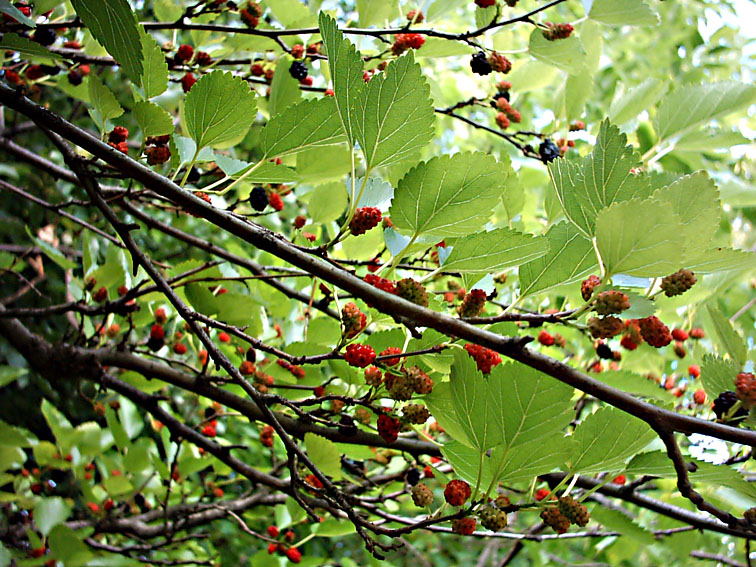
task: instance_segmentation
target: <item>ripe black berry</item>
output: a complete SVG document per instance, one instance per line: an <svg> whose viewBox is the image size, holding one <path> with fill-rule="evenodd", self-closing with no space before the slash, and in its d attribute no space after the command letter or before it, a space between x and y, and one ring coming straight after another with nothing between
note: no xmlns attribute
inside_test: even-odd
<svg viewBox="0 0 756 567"><path fill-rule="evenodd" d="M507 90L503 92L499 92L493 96L493 100L490 103L491 107L494 108L498 108L497 101L502 98L503 98L508 101L510 101L510 94Z"/></svg>
<svg viewBox="0 0 756 567"><path fill-rule="evenodd" d="M560 156L560 151L556 144L550 139L547 139L539 145L539 154L542 160L547 163L552 161Z"/></svg>
<svg viewBox="0 0 756 567"><path fill-rule="evenodd" d="M266 192L264 188L260 186L253 188L253 189L250 195L249 200L250 206L255 210L259 212L264 210L268 204L268 197Z"/></svg>
<svg viewBox="0 0 756 567"><path fill-rule="evenodd" d="M48 46L54 43L57 37L55 31L50 28L41 28L34 32L33 40L41 45Z"/></svg>
<svg viewBox="0 0 756 567"><path fill-rule="evenodd" d="M422 478L422 474L420 470L416 468L412 468L407 472L406 477L407 483L412 486L416 485L420 480Z"/></svg>
<svg viewBox="0 0 756 567"><path fill-rule="evenodd" d="M599 358L610 360L613 359L614 355L612 349L605 343L600 343L596 348L596 353Z"/></svg>
<svg viewBox="0 0 756 567"><path fill-rule="evenodd" d="M293 61L289 69L289 72L292 77L297 80L300 81L304 79L308 76L308 70L306 66L303 62L299 61Z"/></svg>
<svg viewBox="0 0 756 567"><path fill-rule="evenodd" d="M487 75L492 72L492 68L488 61L484 51L480 51L472 56L470 63L471 68L474 73L481 75Z"/></svg>
<svg viewBox="0 0 756 567"><path fill-rule="evenodd" d="M718 420L722 420L738 400L736 393L732 391L724 391L714 400L712 408ZM730 420L726 420L724 423L734 425L738 425L742 418L746 417L748 415L748 411L743 408L739 408L735 413Z"/></svg>

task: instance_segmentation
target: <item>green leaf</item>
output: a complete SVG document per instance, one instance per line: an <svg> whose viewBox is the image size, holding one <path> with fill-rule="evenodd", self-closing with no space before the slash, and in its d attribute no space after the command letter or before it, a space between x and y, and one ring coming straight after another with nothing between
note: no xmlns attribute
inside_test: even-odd
<svg viewBox="0 0 756 567"><path fill-rule="evenodd" d="M735 329L731 321L718 309L711 305L707 305L707 310L708 314L711 319L715 333L719 341L720 351L722 354L727 353L740 367L744 366L748 359L746 342Z"/></svg>
<svg viewBox="0 0 756 567"><path fill-rule="evenodd" d="M454 349L454 360L450 376L451 398L457 417L466 437L479 452L483 452L502 443L503 439L503 432L500 427L496 427L496 408L491 404L490 389L487 379L479 372L473 359L465 352L459 349Z"/></svg>
<svg viewBox="0 0 756 567"><path fill-rule="evenodd" d="M140 85L143 71L143 52L135 15L127 0L109 0L105 3L101 0L70 0L77 14L92 35L120 65L134 84Z"/></svg>
<svg viewBox="0 0 756 567"><path fill-rule="evenodd" d="M545 256L521 265L519 269L520 295L524 296L574 282L584 278L598 263L591 243L578 230L573 224L562 222L551 227L545 236L549 243L549 251Z"/></svg>
<svg viewBox="0 0 756 567"><path fill-rule="evenodd" d="M648 176L631 174L631 169L639 165L640 159L630 146L626 145L628 138L606 119L602 124L593 152L585 158L580 169L574 162L558 159L549 164L549 170L554 188L567 217L571 221L589 238L594 234L595 221L598 213L613 203L628 200L634 197L647 196L650 191L650 181Z"/></svg>
<svg viewBox="0 0 756 567"><path fill-rule="evenodd" d="M415 235L423 234L440 238L467 235L482 228L488 221L504 187L508 168L495 160L492 156L480 153L460 153L452 156L436 157L413 168L399 182L389 213L395 227L408 230Z"/></svg>
<svg viewBox="0 0 756 567"><path fill-rule="evenodd" d="M286 166L267 161L258 165L255 171L246 176L245 180L250 183L292 183L297 182L299 178L297 172ZM221 154L215 154L215 161L224 173L234 178L239 176L251 166L252 164L231 158Z"/></svg>
<svg viewBox="0 0 756 567"><path fill-rule="evenodd" d="M665 83L658 79L652 78L647 78L641 83L616 97L611 104L608 115L610 122L617 124L623 124L637 117L641 112L650 108L659 100L665 88Z"/></svg>
<svg viewBox="0 0 756 567"><path fill-rule="evenodd" d="M34 520L37 527L43 536L47 536L53 527L64 522L67 518L71 511L71 507L67 505L63 498L57 497L50 497L39 500L34 508Z"/></svg>
<svg viewBox="0 0 756 567"><path fill-rule="evenodd" d="M88 91L91 103L94 108L93 118L102 132L105 132L108 128L107 123L110 119L120 117L124 111L111 91L101 80L96 74L89 75L88 87Z"/></svg>
<svg viewBox="0 0 756 567"><path fill-rule="evenodd" d="M570 74L579 74L585 70L587 61L587 53L582 43L574 34L567 38L557 41L548 41L539 28L535 28L530 36L528 51L535 58Z"/></svg>
<svg viewBox="0 0 756 567"><path fill-rule="evenodd" d="M63 60L64 57L51 51L47 48L36 42L30 40L15 33L5 33L0 41L0 49L5 50L18 52L22 55L33 58L40 58L48 60Z"/></svg>
<svg viewBox="0 0 756 567"><path fill-rule="evenodd" d="M525 234L506 228L501 228L464 237L455 242L452 250L443 265L444 270L471 273L492 273L530 261L545 255L549 249L549 241L542 236L536 236Z"/></svg>
<svg viewBox="0 0 756 567"><path fill-rule="evenodd" d="M666 95L658 108L654 123L657 134L661 140L668 139L680 134L691 128L745 108L756 101L756 86L732 81L715 83L684 86Z"/></svg>
<svg viewBox="0 0 756 567"><path fill-rule="evenodd" d="M12 366L8 365L3 365L5 366L0 367L0 388L1 388L13 382L17 379L27 374L29 370L25 368Z"/></svg>
<svg viewBox="0 0 756 567"><path fill-rule="evenodd" d="M348 205L347 196L343 189L342 183L338 182L320 185L309 195L308 213L313 223L325 223L333 221L339 218Z"/></svg>
<svg viewBox="0 0 756 567"><path fill-rule="evenodd" d="M134 117L138 125L142 131L144 137L165 135L173 133L174 129L173 121L171 115L166 111L155 103L147 101L142 101L135 104L133 108Z"/></svg>
<svg viewBox="0 0 756 567"><path fill-rule="evenodd" d="M691 255L695 257L700 255L702 250L709 245L718 229L721 212L721 206L718 198L719 194L715 185L706 172L699 172L692 175L685 176L668 186L660 189L653 193L653 198L665 203L665 209L678 215L683 224L686 238L686 250L684 254L680 254L681 263L687 261Z"/></svg>
<svg viewBox="0 0 756 567"><path fill-rule="evenodd" d="M655 382L644 376L624 370L617 371L606 371L595 375L595 379L600 381L612 387L623 391L630 394L657 399L665 401L672 401L672 395L666 390L662 388Z"/></svg>
<svg viewBox="0 0 756 567"><path fill-rule="evenodd" d="M220 71L214 71L201 77L187 94L183 112L184 121L188 133L200 149L206 146L217 146L236 139L244 135L256 117L256 98L248 84L240 78L234 78L232 74Z"/></svg>
<svg viewBox="0 0 756 567"><path fill-rule="evenodd" d="M198 283L191 283L184 287L186 296L193 308L202 314L210 316L218 313L217 297L210 292L206 285L202 285Z"/></svg>
<svg viewBox="0 0 756 567"><path fill-rule="evenodd" d="M631 517L618 510L602 506L595 506L591 511L591 519L611 530L616 531L625 536L633 539L645 545L651 546L656 542L653 534L632 521Z"/></svg>
<svg viewBox="0 0 756 567"><path fill-rule="evenodd" d="M317 467L325 474L331 477L335 481L342 479L341 466L341 454L335 444L329 440L313 433L306 433L304 439L307 453L313 463Z"/></svg>
<svg viewBox="0 0 756 567"><path fill-rule="evenodd" d="M297 0L270 0L265 3L273 13L275 17L285 28L308 27L315 23L314 15L307 9L307 4Z"/></svg>
<svg viewBox="0 0 756 567"><path fill-rule="evenodd" d="M378 2L374 0L357 0L357 12L359 15L359 21L360 27L366 28L372 25L380 25L395 18L399 15L398 0L385 0Z"/></svg>
<svg viewBox="0 0 756 567"><path fill-rule="evenodd" d="M158 21L165 22L174 22L180 18L183 12L181 4L171 0L154 0L153 5L153 10Z"/></svg>
<svg viewBox="0 0 756 567"><path fill-rule="evenodd" d="M756 253L726 248L716 248L702 252L700 256L692 258L686 262L686 267L696 273L703 274L712 273L720 271L753 269L756 268Z"/></svg>
<svg viewBox="0 0 756 567"><path fill-rule="evenodd" d="M667 204L656 199L634 200L617 203L599 213L596 224L596 233L597 245L608 274L623 274L644 277L652 277L665 276L678 270L681 266L681 250L685 250L686 240L685 227L678 216L668 210Z"/></svg>
<svg viewBox="0 0 756 567"><path fill-rule="evenodd" d="M607 472L617 472L623 470L627 460L647 446L655 437L653 430L643 421L611 407L603 407L583 420L575 429L573 436L576 446L568 462L573 473L588 474Z"/></svg>
<svg viewBox="0 0 756 567"><path fill-rule="evenodd" d="M616 0L582 0L586 6L587 16L591 19L608 25L633 26L658 25L660 21L658 14L653 11L643 0L623 0L619 2Z"/></svg>
<svg viewBox="0 0 756 567"><path fill-rule="evenodd" d="M295 153L302 150L325 147L339 144L344 142L343 131L334 107L334 101L332 97L325 97L318 99L307 99L290 107L283 113L273 117L263 129L261 135L261 145L266 157L277 157Z"/></svg>
<svg viewBox="0 0 756 567"><path fill-rule="evenodd" d="M269 106L269 114L271 118L282 113L285 109L301 100L302 94L298 81L291 76L289 69L292 59L288 57L281 57L276 66L270 89Z"/></svg>
<svg viewBox="0 0 756 567"><path fill-rule="evenodd" d="M14 5L8 0L0 0L0 13L6 14L13 18L13 19L30 27L36 28L36 23L31 19L26 16Z"/></svg>
<svg viewBox="0 0 756 567"><path fill-rule="evenodd" d="M731 359L725 359L710 353L704 355L701 367L701 380L705 391L710 400L715 400L722 392L735 390L735 378L742 368L737 362Z"/></svg>
<svg viewBox="0 0 756 567"><path fill-rule="evenodd" d="M489 389L488 396L493 407L492 415L488 419L492 421L492 426L498 428L504 445L508 448L535 442L554 436L561 437L564 429L573 417L571 400L573 388L517 361L495 366L488 378L487 383Z"/></svg>
<svg viewBox="0 0 756 567"><path fill-rule="evenodd" d="M365 158L365 162L368 169L399 162L423 147L433 138L435 114L430 95L430 88L411 50L407 54L389 63L385 71L373 77L364 90L354 109L356 117L356 136Z"/></svg>
<svg viewBox="0 0 756 567"><path fill-rule="evenodd" d="M751 144L750 140L738 132L722 130L723 129L713 129L703 132L690 132L680 137L675 143L675 151L684 151L707 152L717 149L726 149L736 145Z"/></svg>
<svg viewBox="0 0 756 567"><path fill-rule="evenodd" d="M113 408L109 407L106 410L106 419L108 427L112 434L119 451L123 451L130 444L128 435L120 421L116 412Z"/></svg>
<svg viewBox="0 0 756 567"><path fill-rule="evenodd" d="M334 93L334 98L343 129L351 146L355 146L356 134L356 123L357 117L351 112L355 101L360 99L365 88L365 83L363 77L363 64L361 56L352 43L347 40L338 28L336 20L326 14L321 12L319 19L319 25L328 61Z"/></svg>
<svg viewBox="0 0 756 567"><path fill-rule="evenodd" d="M474 486L478 482L479 470L481 470L480 479L480 483L482 487L487 487L494 481L494 471L491 465L491 458L474 448L469 447L456 440L444 444L441 448L441 452L445 458L453 468L457 476ZM483 464L482 471L480 467L481 459Z"/></svg>
<svg viewBox="0 0 756 567"><path fill-rule="evenodd" d="M168 86L168 79L169 75L168 68L164 53L151 34L146 32L140 25L138 29L141 37L141 44L144 57L144 61L142 77L142 86L145 98L149 99L164 93Z"/></svg>

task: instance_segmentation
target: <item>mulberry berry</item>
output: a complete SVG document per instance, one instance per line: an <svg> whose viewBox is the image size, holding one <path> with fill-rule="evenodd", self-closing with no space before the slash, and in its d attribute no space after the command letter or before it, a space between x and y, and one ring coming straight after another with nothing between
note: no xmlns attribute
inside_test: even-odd
<svg viewBox="0 0 756 567"><path fill-rule="evenodd" d="M601 281L599 277L595 275L592 275L582 282L581 287L581 295L584 301L589 301L591 297L595 288L600 285Z"/></svg>
<svg viewBox="0 0 756 567"><path fill-rule="evenodd" d="M184 92L188 93L191 88L193 87L197 80L192 73L186 73L180 80L181 85Z"/></svg>
<svg viewBox="0 0 756 567"><path fill-rule="evenodd" d="M400 427L399 419L383 414L378 417L377 426L379 435L388 443L392 443L397 440Z"/></svg>
<svg viewBox="0 0 756 567"><path fill-rule="evenodd" d="M692 328L690 332L689 331L689 336L691 339L698 340L702 339L706 336L705 335L703 330L699 328Z"/></svg>
<svg viewBox="0 0 756 567"><path fill-rule="evenodd" d="M550 139L545 139L539 146L538 152L542 160L546 163L550 162L561 156L560 150L556 144Z"/></svg>
<svg viewBox="0 0 756 567"><path fill-rule="evenodd" d="M268 201L271 207L276 211L280 211L284 208L284 204L280 194L275 192L271 192L268 197Z"/></svg>
<svg viewBox="0 0 756 567"><path fill-rule="evenodd" d="M181 62L187 62L191 60L194 55L194 50L192 46L186 44L182 44L178 49L176 55L176 59Z"/></svg>
<svg viewBox="0 0 756 567"><path fill-rule="evenodd" d="M478 370L484 374L490 374L492 368L501 363L501 358L499 354L485 347L468 343L464 347L470 356L475 360Z"/></svg>
<svg viewBox="0 0 756 567"><path fill-rule="evenodd" d="M564 496L559 499L559 511L572 523L582 527L586 526L589 521L589 515L585 507L570 496Z"/></svg>
<svg viewBox="0 0 756 567"><path fill-rule="evenodd" d="M356 210L355 214L349 224L349 228L353 235L357 236L365 233L380 224L382 219L382 215L379 209L375 207L363 207Z"/></svg>
<svg viewBox="0 0 756 567"><path fill-rule="evenodd" d="M347 338L352 338L364 329L366 325L366 315L360 311L356 304L349 302L342 308L342 321L344 328L344 336Z"/></svg>
<svg viewBox="0 0 756 567"><path fill-rule="evenodd" d="M381 357L385 356L392 355L402 354L402 349L395 347L390 347L380 352ZM399 364L402 358L398 357L394 357L392 358L387 358L380 361L384 364L388 366L395 366Z"/></svg>
<svg viewBox="0 0 756 567"><path fill-rule="evenodd" d="M615 290L600 292L596 298L595 310L600 316L616 314L621 312L630 308L629 298L626 294Z"/></svg>
<svg viewBox="0 0 756 567"><path fill-rule="evenodd" d="M203 51L197 51L195 58L195 63L200 66L209 66L213 61L211 56L207 53Z"/></svg>
<svg viewBox="0 0 756 567"><path fill-rule="evenodd" d="M507 115L503 112L498 112L495 117L495 121L498 127L504 130L510 126L510 120Z"/></svg>
<svg viewBox="0 0 756 567"><path fill-rule="evenodd" d="M305 50L305 48L303 44L296 44L291 47L291 55L296 59L300 59L304 56Z"/></svg>
<svg viewBox="0 0 756 567"><path fill-rule="evenodd" d="M552 346L555 342L554 338L551 334L544 330L539 333L537 339L539 343L545 346Z"/></svg>
<svg viewBox="0 0 756 567"><path fill-rule="evenodd" d="M264 210L268 206L269 200L267 194L264 188L260 186L256 186L258 187L254 187L250 194L249 201L251 207L255 210L259 212Z"/></svg>
<svg viewBox="0 0 756 567"><path fill-rule="evenodd" d="M494 532L500 531L507 527L508 522L507 515L504 511L494 508L490 506L486 506L479 514L479 518L483 527Z"/></svg>
<svg viewBox="0 0 756 567"><path fill-rule="evenodd" d="M705 403L707 398L706 393L703 389L699 389L694 392L693 398L695 403L701 405Z"/></svg>
<svg viewBox="0 0 756 567"><path fill-rule="evenodd" d="M742 407L737 410L733 416L727 417L730 411L738 401L738 397L736 393L732 391L724 391L713 401L712 410L721 422L732 425L737 425L740 420L748 415L748 411Z"/></svg>
<svg viewBox="0 0 756 567"><path fill-rule="evenodd" d="M541 512L540 516L544 523L554 529L557 533L562 534L568 530L570 526L570 520L562 514L558 508L547 508Z"/></svg>
<svg viewBox="0 0 756 567"><path fill-rule="evenodd" d="M128 138L129 132L127 128L120 126L116 126L108 135L108 142L117 144L121 142L125 142Z"/></svg>
<svg viewBox="0 0 756 567"><path fill-rule="evenodd" d="M431 378L423 370L416 366L411 367L402 371L408 378L410 380L415 393L422 395L428 394L432 391L434 384Z"/></svg>
<svg viewBox="0 0 756 567"><path fill-rule="evenodd" d="M672 336L667 326L663 324L659 318L655 316L651 316L637 321L640 328L641 335L646 342L651 346L658 348L668 345L672 340Z"/></svg>
<svg viewBox="0 0 756 567"><path fill-rule="evenodd" d="M741 402L743 407L747 410L756 405L756 376L752 373L747 373L743 372L738 374L735 380L736 392L737 397Z"/></svg>
<svg viewBox="0 0 756 567"><path fill-rule="evenodd" d="M611 316L600 318L592 317L588 319L587 324L592 337L597 339L606 338L611 338L621 333L623 329L623 323L621 319Z"/></svg>
<svg viewBox="0 0 756 567"><path fill-rule="evenodd" d="M382 383L383 377L382 373L380 369L374 366L369 366L371 367L366 368L364 373L366 384L374 387L378 387Z"/></svg>
<svg viewBox="0 0 756 567"><path fill-rule="evenodd" d="M152 166L166 163L170 159L171 155L170 149L166 146L148 146L145 150L145 154L147 157L147 163Z"/></svg>
<svg viewBox="0 0 756 567"><path fill-rule="evenodd" d="M561 39L565 39L571 35L575 28L570 23L553 23L549 22L545 24L547 28L542 31L543 36L549 41L553 41Z"/></svg>
<svg viewBox="0 0 756 567"><path fill-rule="evenodd" d="M418 404L406 404L402 409L402 414L409 423L421 425L425 423L430 417L430 413L425 406Z"/></svg>
<svg viewBox="0 0 756 567"><path fill-rule="evenodd" d="M421 34L411 33L406 34L396 34L395 41L392 45L391 49L393 54L398 56L399 55L408 49L419 49L425 42L425 38Z"/></svg>
<svg viewBox="0 0 756 567"><path fill-rule="evenodd" d="M663 278L660 285L666 296L671 297L679 295L690 289L695 284L697 280L693 272L686 269L681 269L681 270Z"/></svg>
<svg viewBox="0 0 756 567"><path fill-rule="evenodd" d="M478 7L483 8L485 8L496 5L496 0L474 0L474 2Z"/></svg>
<svg viewBox="0 0 756 567"><path fill-rule="evenodd" d="M420 23L424 22L424 13L420 10L412 10L407 13L406 17L409 22Z"/></svg>
<svg viewBox="0 0 756 567"><path fill-rule="evenodd" d="M512 64L511 61L502 55L496 52L493 52L489 55L487 60L492 70L496 72L500 72L506 74L510 72L512 68Z"/></svg>
<svg viewBox="0 0 756 567"><path fill-rule="evenodd" d="M696 364L693 364L688 367L688 373L691 377L695 379L699 377L700 377L701 371L700 366Z"/></svg>
<svg viewBox="0 0 756 567"><path fill-rule="evenodd" d="M412 379L403 372L401 375L387 374L385 378L385 384L389 395L393 400L402 401L410 399L414 393L414 384Z"/></svg>
<svg viewBox="0 0 756 567"><path fill-rule="evenodd" d="M610 347L606 343L602 342L596 346L596 353L599 358L607 360L614 360L614 353Z"/></svg>
<svg viewBox="0 0 756 567"><path fill-rule="evenodd" d="M427 307L429 303L428 295L423 285L411 278L404 278L396 283L396 295L406 300L421 306Z"/></svg>
<svg viewBox="0 0 756 567"><path fill-rule="evenodd" d="M444 495L446 502L453 506L462 507L471 495L471 488L467 481L455 479L448 483L444 490Z"/></svg>
<svg viewBox="0 0 756 567"><path fill-rule="evenodd" d="M292 77L297 80L300 81L307 77L308 73L307 66L303 62L299 61L295 61L290 64L289 72Z"/></svg>
<svg viewBox="0 0 756 567"><path fill-rule="evenodd" d="M391 294L396 294L396 284L390 280L381 277L371 273L365 275L364 280L367 283L381 290Z"/></svg>
<svg viewBox="0 0 756 567"><path fill-rule="evenodd" d="M434 499L433 493L426 484L421 483L413 486L411 492L413 503L418 507L424 508L425 507L430 506Z"/></svg>
<svg viewBox="0 0 756 567"><path fill-rule="evenodd" d="M483 51L479 51L472 56L470 63L471 68L474 73L482 76L490 74L492 70L491 66L487 59L485 54Z"/></svg>
<svg viewBox="0 0 756 567"><path fill-rule="evenodd" d="M364 368L370 365L375 359L376 355L374 349L368 345L358 344L351 344L346 347L345 358L346 362L352 366L355 366L360 368Z"/></svg>
<svg viewBox="0 0 756 567"><path fill-rule="evenodd" d="M50 28L37 28L33 36L33 40L37 43L46 46L52 45L56 40L57 36L54 30Z"/></svg>
<svg viewBox="0 0 756 567"><path fill-rule="evenodd" d="M477 289L473 289L466 295L458 309L459 315L464 318L477 317L484 311L487 295L484 290Z"/></svg>
<svg viewBox="0 0 756 567"><path fill-rule="evenodd" d="M456 519L452 521L452 531L459 534L464 535L471 535L475 530L477 523L475 519L467 517L469 518L464 518Z"/></svg>

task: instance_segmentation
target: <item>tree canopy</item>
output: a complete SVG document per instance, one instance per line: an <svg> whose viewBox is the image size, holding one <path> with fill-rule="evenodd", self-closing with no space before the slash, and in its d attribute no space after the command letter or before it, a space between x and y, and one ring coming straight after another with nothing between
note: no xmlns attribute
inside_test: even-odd
<svg viewBox="0 0 756 567"><path fill-rule="evenodd" d="M756 538L756 379L754 375L756 219L753 33L747 30L754 3L731 0L385 0L268 0L260 3L219 0L38 0L33 3L0 0L0 153L0 393L0 566L37 566L416 565L751 565L750 542Z"/></svg>

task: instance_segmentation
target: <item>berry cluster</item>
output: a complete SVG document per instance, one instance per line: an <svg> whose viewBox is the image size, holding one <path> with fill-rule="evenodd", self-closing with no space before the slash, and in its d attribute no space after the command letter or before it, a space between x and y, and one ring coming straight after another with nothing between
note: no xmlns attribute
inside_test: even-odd
<svg viewBox="0 0 756 567"><path fill-rule="evenodd" d="M194 55L194 48L187 44L183 44L179 46L175 55L175 61L179 63L187 63L191 61Z"/></svg>
<svg viewBox="0 0 756 567"><path fill-rule="evenodd" d="M590 518L586 508L570 496L564 496L559 498L559 511L573 524L583 527L587 525Z"/></svg>
<svg viewBox="0 0 756 567"><path fill-rule="evenodd" d="M611 338L621 333L624 327L622 320L613 316L607 316L601 318L593 317L589 318L587 322L588 328L593 338L601 339L604 338Z"/></svg>
<svg viewBox="0 0 756 567"><path fill-rule="evenodd" d="M462 480L454 479L447 484L444 490L444 497L447 503L453 506L460 507L464 505L471 495L471 487L466 481Z"/></svg>
<svg viewBox="0 0 756 567"><path fill-rule="evenodd" d="M344 330L344 336L349 339L354 337L366 327L366 315L360 311L356 304L349 302L342 309L342 322Z"/></svg>
<svg viewBox="0 0 756 567"><path fill-rule="evenodd" d="M241 9L239 13L242 21L248 28L253 29L259 25L259 21L263 14L263 8L256 2L248 2L245 8Z"/></svg>
<svg viewBox="0 0 756 567"><path fill-rule="evenodd" d="M425 38L421 34L413 33L395 34L395 40L391 48L392 53L396 56L400 55L408 49L419 49L425 42Z"/></svg>
<svg viewBox="0 0 756 567"><path fill-rule="evenodd" d="M396 284L390 280L381 277L370 273L364 277L364 281L369 284L381 290L391 294L396 294Z"/></svg>
<svg viewBox="0 0 756 567"><path fill-rule="evenodd" d="M191 72L187 72L180 80L181 87L184 93L188 93L191 88L196 84L197 80Z"/></svg>
<svg viewBox="0 0 756 567"><path fill-rule="evenodd" d="M380 224L382 219L382 215L379 209L375 207L363 207L357 209L354 216L349 224L349 229L353 235L358 236L363 234Z"/></svg>
<svg viewBox="0 0 756 567"><path fill-rule="evenodd" d="M511 106L507 96L497 96L495 104L496 108L501 111L496 114L495 121L500 128L505 129L512 123L510 122L520 123L522 119L520 112Z"/></svg>
<svg viewBox="0 0 756 567"><path fill-rule="evenodd" d="M377 425L378 432L381 438L388 443L393 443L398 439L398 435L400 428L400 423L398 419L394 417L385 414L381 414L378 418Z"/></svg>
<svg viewBox="0 0 756 567"><path fill-rule="evenodd" d="M398 401L402 401L410 399L414 393L423 395L431 392L433 387L433 381L424 371L414 365L413 367L401 369L401 374L387 374L384 382L390 397Z"/></svg>
<svg viewBox="0 0 756 567"><path fill-rule="evenodd" d="M473 289L466 295L458 309L459 316L464 318L477 317L484 311L487 295L484 290L477 289Z"/></svg>
<svg viewBox="0 0 756 567"><path fill-rule="evenodd" d="M117 126L108 134L108 144L112 147L125 154L128 154L128 147L126 141L130 132L125 127Z"/></svg>
<svg viewBox="0 0 756 567"><path fill-rule="evenodd" d="M275 431L273 427L269 425L265 425L262 429L260 433L260 441L262 445L269 448L273 446L274 439L273 439Z"/></svg>
<svg viewBox="0 0 756 567"><path fill-rule="evenodd" d="M344 358L349 365L361 368L364 368L372 364L376 357L376 354L373 348L368 345L354 343L347 346Z"/></svg>
<svg viewBox="0 0 756 567"><path fill-rule="evenodd" d="M474 518L466 517L452 520L452 531L461 535L470 535L474 533L477 523Z"/></svg>
<svg viewBox="0 0 756 567"><path fill-rule="evenodd" d="M569 519L562 514L558 508L546 508L541 512L540 516L544 523L552 528L559 534L566 533L571 524Z"/></svg>
<svg viewBox="0 0 756 567"><path fill-rule="evenodd" d="M424 20L424 13L420 10L412 10L407 13L406 18L410 23L422 23Z"/></svg>
<svg viewBox="0 0 756 567"><path fill-rule="evenodd" d="M556 23L546 22L546 29L542 30L543 37L550 41L553 41L568 38L574 30L574 27L568 23Z"/></svg>
<svg viewBox="0 0 756 567"><path fill-rule="evenodd" d="M652 316L637 320L640 330L641 335L646 342L651 346L658 348L668 345L672 340L672 336L667 326L663 324L659 318L655 316Z"/></svg>
<svg viewBox="0 0 756 567"><path fill-rule="evenodd" d="M500 355L494 351L482 346L469 343L465 343L464 348L471 357L475 360L478 370L484 374L490 374L492 368L502 362Z"/></svg>
<svg viewBox="0 0 756 567"><path fill-rule="evenodd" d="M426 407L420 404L405 404L402 409L402 414L406 421L412 424L422 425L430 418L430 413Z"/></svg>
<svg viewBox="0 0 756 567"><path fill-rule="evenodd" d="M168 145L170 140L170 135L164 135L162 136L153 136L146 138L145 143L146 146L144 152L147 157L148 164L152 166L165 163L171 158L171 153Z"/></svg>
<svg viewBox="0 0 756 567"><path fill-rule="evenodd" d="M380 386L383 380L383 373L377 366L371 366L366 368L364 373L366 384L373 387L377 387Z"/></svg>
<svg viewBox="0 0 756 567"><path fill-rule="evenodd" d="M718 420L726 424L737 426L741 420L747 416L748 412L745 408L741 407L736 410L733 415L730 415L733 408L738 401L738 395L732 391L724 391L714 401L712 405L712 410L716 415Z"/></svg>
<svg viewBox="0 0 756 567"><path fill-rule="evenodd" d="M279 359L275 361L278 365L287 370L294 376L299 379L304 378L306 373L304 369L300 366L291 364L291 363L283 359Z"/></svg>
<svg viewBox="0 0 756 567"><path fill-rule="evenodd" d="M550 139L545 139L539 146L538 151L539 155L544 163L548 163L562 156L561 151L557 145Z"/></svg>
<svg viewBox="0 0 756 567"><path fill-rule="evenodd" d="M402 354L402 349L395 347L389 347L379 353L381 357L385 356ZM394 366L398 365L401 361L401 357L394 357L392 358L388 358L381 361L384 364L388 366Z"/></svg>
<svg viewBox="0 0 756 567"><path fill-rule="evenodd" d="M483 8L485 8L496 5L496 0L474 0L474 2L478 7Z"/></svg>
<svg viewBox="0 0 756 567"><path fill-rule="evenodd" d="M660 285L666 296L669 297L680 295L691 288L696 283L697 279L692 271L685 269L680 270L663 278Z"/></svg>
<svg viewBox="0 0 756 567"><path fill-rule="evenodd" d="M601 281L599 277L595 275L591 275L581 283L581 295L584 301L589 301L593 294L594 289L600 285Z"/></svg>

